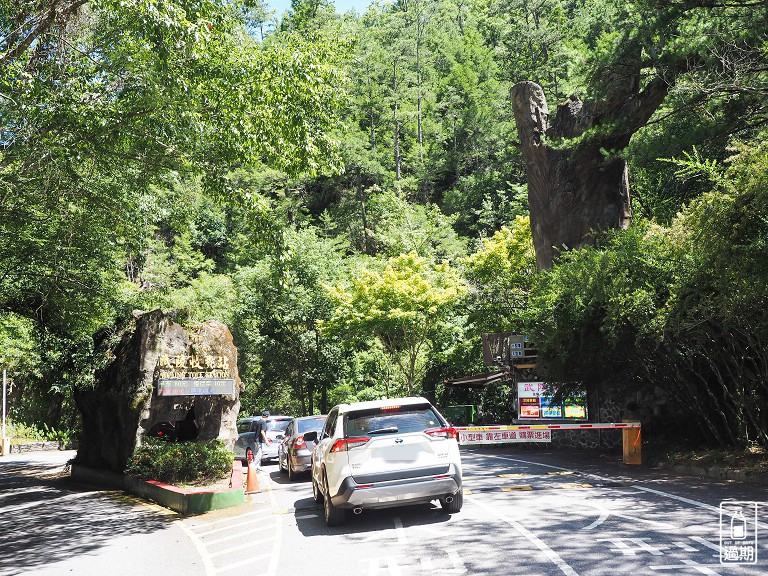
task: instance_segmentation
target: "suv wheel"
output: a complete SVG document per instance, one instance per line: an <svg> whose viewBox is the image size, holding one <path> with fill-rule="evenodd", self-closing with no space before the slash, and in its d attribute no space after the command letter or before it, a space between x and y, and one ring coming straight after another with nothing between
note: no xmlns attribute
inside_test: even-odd
<svg viewBox="0 0 768 576"><path fill-rule="evenodd" d="M324 516L326 524L329 527L337 526L343 523L345 519L345 510L335 507L332 502L326 478L325 485L324 510Z"/></svg>
<svg viewBox="0 0 768 576"><path fill-rule="evenodd" d="M453 495L451 502L446 502L446 498L441 498L440 501L441 506L444 511L450 514L457 513L461 510L463 503L463 491L461 488L457 493Z"/></svg>
<svg viewBox="0 0 768 576"><path fill-rule="evenodd" d="M312 478L312 484L313 498L315 502L319 504L319 503L323 501L323 494L321 493L313 475Z"/></svg>

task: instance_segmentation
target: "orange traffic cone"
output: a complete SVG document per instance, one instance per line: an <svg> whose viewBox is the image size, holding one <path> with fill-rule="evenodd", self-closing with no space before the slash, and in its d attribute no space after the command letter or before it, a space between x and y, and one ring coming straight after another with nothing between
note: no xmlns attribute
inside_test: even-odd
<svg viewBox="0 0 768 576"><path fill-rule="evenodd" d="M251 460L248 463L246 483L246 488L245 493L252 493L259 492L260 490L257 473L255 466Z"/></svg>

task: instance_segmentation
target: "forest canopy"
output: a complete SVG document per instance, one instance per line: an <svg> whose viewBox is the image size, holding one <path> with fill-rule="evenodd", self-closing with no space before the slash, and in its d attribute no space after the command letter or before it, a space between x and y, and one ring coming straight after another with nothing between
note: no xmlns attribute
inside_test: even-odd
<svg viewBox="0 0 768 576"><path fill-rule="evenodd" d="M511 419L507 389L447 390L443 380L482 371L481 333L507 330L535 335L548 379L596 383L632 394L661 387L691 419L679 436L728 444L768 443L768 266L768 149L768 8L764 2L561 0L406 0L374 2L364 13L339 14L329 0L294 0L286 14L277 14L262 0L24 0L0 4L0 366L11 374L11 419L28 425L77 430L72 389L89 386L101 358L94 351L94 334L119 331L133 309L170 308L181 322L219 319L230 326L239 350L243 412L322 413L335 402L407 393L426 394L441 403L481 403L489 420ZM558 155L622 163L632 212L626 227L590 228L585 245L554 245L551 268L537 271L535 241L542 219L529 201L528 165L513 109L512 87L527 80L539 85L553 116L558 105L580 102L594 111L585 129L546 135L544 143Z"/></svg>

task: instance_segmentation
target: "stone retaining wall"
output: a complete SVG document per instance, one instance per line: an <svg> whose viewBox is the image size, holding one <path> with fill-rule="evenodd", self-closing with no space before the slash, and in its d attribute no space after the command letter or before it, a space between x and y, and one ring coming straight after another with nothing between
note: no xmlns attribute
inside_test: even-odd
<svg viewBox="0 0 768 576"><path fill-rule="evenodd" d="M56 441L54 442L37 442L22 444L11 444L10 449L10 454L15 454L29 452L34 452L66 449L62 442Z"/></svg>

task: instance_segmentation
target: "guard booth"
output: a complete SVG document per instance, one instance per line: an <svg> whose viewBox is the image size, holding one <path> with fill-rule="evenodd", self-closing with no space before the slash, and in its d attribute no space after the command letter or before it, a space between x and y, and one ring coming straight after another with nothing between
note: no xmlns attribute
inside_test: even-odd
<svg viewBox="0 0 768 576"><path fill-rule="evenodd" d="M623 463L637 465L642 463L641 423L637 421L626 421L619 423L587 422L586 395L571 393L561 399L554 393L558 384L543 382L537 373L538 363L538 349L525 334L501 333L482 334L484 366L489 370L485 373L446 380L444 384L451 387L474 388L483 388L500 381L511 381L517 388L517 420L521 423L514 425L474 426L469 424L474 418L474 413L466 412L472 406L450 406L445 410L449 419L459 432L460 445L509 443L514 442L551 442L553 431L600 429L621 429L623 436ZM462 423L463 418L467 418L468 425Z"/></svg>

